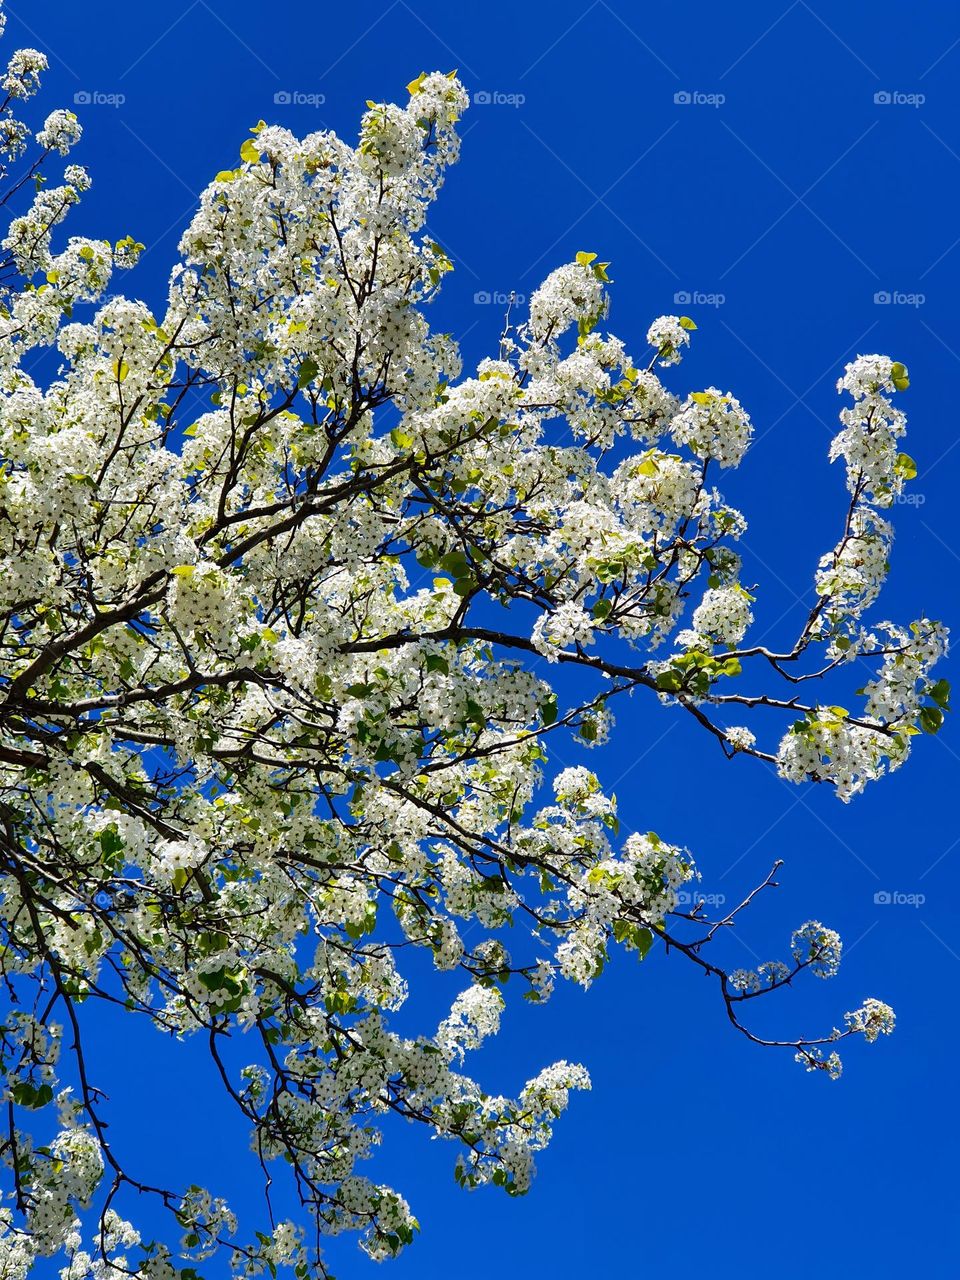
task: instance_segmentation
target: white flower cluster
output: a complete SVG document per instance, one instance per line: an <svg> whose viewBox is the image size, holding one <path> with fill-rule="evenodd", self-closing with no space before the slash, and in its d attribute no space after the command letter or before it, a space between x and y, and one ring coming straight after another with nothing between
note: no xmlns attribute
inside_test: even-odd
<svg viewBox="0 0 960 1280"><path fill-rule="evenodd" d="M803 719L794 723L782 739L778 751L778 771L781 777L798 784L810 777L832 781L838 796L844 803L862 791L868 783L881 777L888 766L892 771L903 763L909 751L908 739L885 729L881 723L852 723L846 711L838 707L817 707Z"/></svg>
<svg viewBox="0 0 960 1280"><path fill-rule="evenodd" d="M833 1041L852 1034L862 1034L867 1043L873 1043L882 1035L890 1035L895 1027L895 1013L888 1004L873 998L867 998L861 1007L844 1015L847 1030L843 1032L836 1028L829 1038ZM805 1067L807 1071L824 1070L833 1081L839 1079L842 1073L842 1064L839 1054L835 1051L827 1054L817 1045L801 1047L795 1055L796 1061Z"/></svg>
<svg viewBox="0 0 960 1280"><path fill-rule="evenodd" d="M888 573L893 529L877 510L889 507L917 471L911 457L897 450L906 429L905 415L893 406L888 394L904 390L910 383L904 366L884 356L861 356L848 365L837 389L851 394L855 403L840 412L842 430L831 443L830 459L844 458L846 466L846 482L853 501L842 538L833 550L822 557L815 584L825 606L821 623L828 623L834 633L854 622L877 597Z"/></svg>
<svg viewBox="0 0 960 1280"><path fill-rule="evenodd" d="M581 765L563 769L553 780L553 789L558 802L569 807L574 807L584 813L588 804L594 797L601 804L606 805L606 799L600 795L600 784L595 774Z"/></svg>
<svg viewBox="0 0 960 1280"><path fill-rule="evenodd" d="M696 507L701 481L698 466L674 454L666 454L656 449L637 457L628 459L619 465L612 479L613 490L628 527L640 535L669 530L689 517Z"/></svg>
<svg viewBox="0 0 960 1280"><path fill-rule="evenodd" d="M740 994L751 994L759 991L761 986L760 979L757 973L751 970L740 968L731 972L728 978L730 986Z"/></svg>
<svg viewBox="0 0 960 1280"><path fill-rule="evenodd" d="M691 393L670 425L671 436L679 444L688 446L700 459L716 459L723 467L738 467L749 445L754 431L749 416L737 399L729 393L724 394L713 386L703 391Z"/></svg>
<svg viewBox="0 0 960 1280"><path fill-rule="evenodd" d="M658 352L658 363L664 366L679 364L682 358L683 348L690 344L690 332L695 326L684 317L666 315L658 318L651 324L646 336L648 344Z"/></svg>
<svg viewBox="0 0 960 1280"><path fill-rule="evenodd" d="M230 634L237 615L237 606L234 581L211 563L179 565L174 571L169 600L172 619L185 635L191 636L201 629L224 641Z"/></svg>
<svg viewBox="0 0 960 1280"><path fill-rule="evenodd" d="M173 884L176 880L178 872L189 872L202 866L210 852L206 844L196 836L191 835L182 840L166 840L158 842L154 850L154 873L162 883Z"/></svg>
<svg viewBox="0 0 960 1280"><path fill-rule="evenodd" d="M865 716L855 719L842 707L819 707L807 712L782 739L777 757L781 775L797 782L811 776L833 782L841 799L848 800L872 780L900 766L909 755L911 737L922 730L937 732L948 704L949 685L931 678L932 667L947 652L947 633L941 624L920 618L908 630L886 621L876 625L882 640L860 624L861 615L876 599L888 575L893 528L878 509L888 508L917 469L909 456L898 452L898 443L905 431L905 417L887 398L910 385L904 366L883 356L862 356L847 366L837 388L853 395L854 405L840 412L843 429L831 444L831 459L845 459L851 506L842 537L834 549L821 558L815 581L820 601L813 614L810 635L828 640L828 659L835 665L867 653L884 655L877 677L865 684Z"/></svg>
<svg viewBox="0 0 960 1280"><path fill-rule="evenodd" d="M12 1280L26 1280L33 1271L37 1249L36 1242L25 1232L14 1224L14 1216L11 1209L4 1207L0 1209L0 1273ZM0 23L4 20L0 11Z"/></svg>
<svg viewBox="0 0 960 1280"><path fill-rule="evenodd" d="M693 614L692 621L695 631L710 638L715 643L720 643L732 648L739 644L753 620L750 604L751 597L739 584L735 583L708 589Z"/></svg>
<svg viewBox="0 0 960 1280"><path fill-rule="evenodd" d="M844 429L832 440L830 460L842 457L846 463L848 491L878 506L889 506L901 491L906 474L904 463L899 464L898 441L905 434L906 422L903 412L893 407L889 395L908 386L906 369L883 355L860 356L846 367L845 372L838 382L838 391L845 391L852 395L855 404L842 410L839 416Z"/></svg>
<svg viewBox="0 0 960 1280"><path fill-rule="evenodd" d="M729 983L739 994L756 994L762 990L784 982L790 975L789 967L781 961L768 961L758 965L756 971L740 968L731 972L728 976Z"/></svg>
<svg viewBox="0 0 960 1280"><path fill-rule="evenodd" d="M535 622L531 638L535 648L551 662L559 661L560 651L575 647L587 647L594 641L594 621L578 603L570 601L559 605L549 613L542 614Z"/></svg>
<svg viewBox="0 0 960 1280"><path fill-rule="evenodd" d="M789 967L783 961L769 961L759 964L757 971L761 981L768 985L773 985L784 981L789 977Z"/></svg>
<svg viewBox="0 0 960 1280"><path fill-rule="evenodd" d="M887 1004L874 998L867 998L859 1009L845 1014L845 1021L851 1031L864 1035L865 1040L869 1043L875 1042L881 1034L888 1035L892 1033L895 1027L895 1011Z"/></svg>
<svg viewBox="0 0 960 1280"><path fill-rule="evenodd" d="M502 995L496 988L474 985L459 995L454 1002L449 1015L439 1026L436 1039L447 1061L458 1060L462 1063L466 1051L480 1046L484 1039L497 1033L500 1023L500 1016L504 1003Z"/></svg>
<svg viewBox="0 0 960 1280"><path fill-rule="evenodd" d="M948 644L947 631L941 624L919 619L907 629L888 623L880 623L877 629L884 634L887 651L876 679L868 682L864 688L867 715L888 724L902 722L912 723L920 712L923 699L930 689L932 667L946 655Z"/></svg>
<svg viewBox="0 0 960 1280"><path fill-rule="evenodd" d="M28 145L30 134L29 126L7 114L0 116L0 155L10 161L15 161L24 153Z"/></svg>
<svg viewBox="0 0 960 1280"><path fill-rule="evenodd" d="M792 933L790 945L791 953L798 964L805 964L817 977L828 978L835 976L839 969L842 950L842 942L837 932L824 926L818 921L813 920L806 923Z"/></svg>
<svg viewBox="0 0 960 1280"><path fill-rule="evenodd" d="M841 1078L842 1072L842 1062L839 1054L834 1050L826 1056L821 1048L815 1046L802 1048L795 1055L795 1060L809 1072L820 1070L825 1071L830 1079L835 1081Z"/></svg>
<svg viewBox="0 0 960 1280"><path fill-rule="evenodd" d="M67 155L82 135L82 129L75 114L69 111L60 109L53 112L47 116L43 127L36 135L36 142L46 150L56 150L62 155Z"/></svg>
<svg viewBox="0 0 960 1280"><path fill-rule="evenodd" d="M621 857L632 872L631 880L638 886L639 894L630 883L626 899L641 907L645 919L659 924L677 905L679 888L699 876L692 858L687 850L665 843L654 832L644 834L634 832L625 841Z"/></svg>
<svg viewBox="0 0 960 1280"><path fill-rule="evenodd" d="M606 313L607 299L601 280L589 266L578 263L571 263L555 269L534 292L530 301L530 332L534 338L541 341L561 337L572 325L591 326Z"/></svg>
<svg viewBox="0 0 960 1280"><path fill-rule="evenodd" d="M14 53L9 61L6 72L0 81L6 94L14 98L27 98L36 93L39 87L41 73L48 69L48 60L44 54L34 49L22 48Z"/></svg>
<svg viewBox="0 0 960 1280"><path fill-rule="evenodd" d="M859 504L851 513L843 539L834 550L821 556L815 579L816 591L836 614L846 619L856 619L876 600L889 572L889 559L893 536L892 525L867 504Z"/></svg>
<svg viewBox="0 0 960 1280"><path fill-rule="evenodd" d="M32 1239L32 1248L41 1256L56 1252L65 1234L73 1225L77 1206L84 1208L88 1206L102 1178L104 1162L98 1141L90 1130L81 1126L72 1126L60 1130L49 1146L50 1159L41 1163L39 1169L39 1184L34 1188L27 1217L27 1230Z"/></svg>

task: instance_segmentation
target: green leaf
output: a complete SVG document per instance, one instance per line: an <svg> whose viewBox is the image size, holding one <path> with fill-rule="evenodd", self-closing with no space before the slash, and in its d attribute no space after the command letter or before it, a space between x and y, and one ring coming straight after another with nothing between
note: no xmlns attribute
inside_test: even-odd
<svg viewBox="0 0 960 1280"><path fill-rule="evenodd" d="M225 968L221 968L216 970L204 972L198 972L197 977L200 983L208 990L212 992L226 991L230 996L235 997L243 994L244 987L241 974L236 971L230 971Z"/></svg>
<svg viewBox="0 0 960 1280"><path fill-rule="evenodd" d="M230 939L226 934L216 931L205 931L200 933L197 939L197 946L202 956L209 956L228 949L230 945Z"/></svg>
<svg viewBox="0 0 960 1280"><path fill-rule="evenodd" d="M486 726L486 718L483 709L475 700L468 696L466 700L467 723L474 728L478 730L483 730Z"/></svg>
<svg viewBox="0 0 960 1280"><path fill-rule="evenodd" d="M100 832L98 839L104 854L108 856L114 854L123 848L124 843L122 838L119 834L116 826L111 825Z"/></svg>
<svg viewBox="0 0 960 1280"><path fill-rule="evenodd" d="M402 450L410 449L414 442L414 437L398 427L392 429L390 433L390 438L395 447Z"/></svg>
<svg viewBox="0 0 960 1280"><path fill-rule="evenodd" d="M47 1083L35 1086L26 1080L13 1085L11 1091L14 1102L18 1105L31 1109L37 1109L49 1103L53 1097L53 1088Z"/></svg>
<svg viewBox="0 0 960 1280"><path fill-rule="evenodd" d="M937 734L943 723L944 716L942 710L936 706L929 706L921 708L919 719L923 731L929 734Z"/></svg>
<svg viewBox="0 0 960 1280"><path fill-rule="evenodd" d="M668 692L677 692L682 686L682 676L680 672L672 669L657 674L656 681L658 689Z"/></svg>
<svg viewBox="0 0 960 1280"><path fill-rule="evenodd" d="M911 480L917 477L917 464L911 456L905 453L901 453L896 456L895 469L896 474L906 480Z"/></svg>
<svg viewBox="0 0 960 1280"><path fill-rule="evenodd" d="M403 863L403 852L401 847L397 841L392 841L386 850L387 857L391 862L398 863Z"/></svg>
<svg viewBox="0 0 960 1280"><path fill-rule="evenodd" d="M891 366L891 379L896 390L903 391L907 389L910 385L906 367L900 362L893 362Z"/></svg>
<svg viewBox="0 0 960 1280"><path fill-rule="evenodd" d="M252 138L245 140L240 149L240 159L246 163L253 164L259 163L260 157L260 151L255 141Z"/></svg>
<svg viewBox="0 0 960 1280"><path fill-rule="evenodd" d="M929 697L944 711L950 710L949 701L951 690L950 682L945 679L940 679L933 684L927 691Z"/></svg>
<svg viewBox="0 0 960 1280"><path fill-rule="evenodd" d="M297 383L298 389L303 389L314 381L319 371L319 367L316 361L312 358L308 357L302 363L299 369Z"/></svg>
<svg viewBox="0 0 960 1280"><path fill-rule="evenodd" d="M327 994L325 998L325 1005L328 1012L344 1014L351 1012L356 1008L356 1000L347 990L336 990Z"/></svg>
<svg viewBox="0 0 960 1280"><path fill-rule="evenodd" d="M440 568L451 575L455 579L464 577L468 574L470 567L470 562L464 553L458 549L444 555L439 561Z"/></svg>
<svg viewBox="0 0 960 1280"><path fill-rule="evenodd" d="M428 673L439 672L445 675L449 675L449 664L446 658L440 655L434 654L429 654L426 658L425 666Z"/></svg>
<svg viewBox="0 0 960 1280"><path fill-rule="evenodd" d="M556 694L552 693L540 704L540 714L542 722L546 726L550 726L556 722L558 715L558 699Z"/></svg>
<svg viewBox="0 0 960 1280"><path fill-rule="evenodd" d="M682 328L688 331L694 331L698 328L693 320L686 316L681 316L679 319L679 323Z"/></svg>

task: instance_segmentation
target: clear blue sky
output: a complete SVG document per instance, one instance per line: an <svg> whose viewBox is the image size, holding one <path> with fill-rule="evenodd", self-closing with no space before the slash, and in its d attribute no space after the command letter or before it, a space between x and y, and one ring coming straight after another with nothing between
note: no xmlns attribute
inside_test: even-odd
<svg viewBox="0 0 960 1280"><path fill-rule="evenodd" d="M551 269L584 248L613 261L612 330L639 349L651 318L680 309L698 322L692 353L671 382L683 390L712 383L735 392L754 416L758 441L727 491L749 516L745 578L761 583L755 637L789 640L803 618L816 558L834 542L844 499L842 474L825 459L840 402L833 387L846 359L880 350L908 364L913 384L905 398L923 505L898 506L894 569L880 615L908 621L923 610L957 624L956 505L960 168L960 12L949 5L764 3L656 5L558 0L553 5L435 0L327 6L304 0L170 0L165 5L12 0L5 52L24 42L48 51L52 65L42 106L70 105L76 92L126 98L76 107L87 134L74 158L90 167L96 183L70 230L146 242L143 264L120 284L160 309L177 239L203 184L235 159L239 143L259 117L304 132L327 126L352 137L365 99L399 96L420 69L458 69L469 90L496 99L467 113L463 157L438 203L431 228L456 261L436 317L461 338L468 365L494 349L503 307L475 302L476 293L527 292ZM736 895L783 857L782 888L756 908L726 952L731 966L784 954L790 929L813 915L841 931L848 949L833 983L807 982L769 1011L771 1030L817 1032L869 994L891 1001L899 1017L893 1039L851 1049L841 1083L806 1076L788 1057L749 1047L727 1027L715 994L684 962L620 958L589 994L565 988L545 1010L510 1006L501 1037L473 1061L492 1091L514 1090L540 1065L562 1056L588 1064L596 1087L573 1102L527 1199L458 1191L452 1178L453 1148L406 1129L392 1134L372 1175L395 1182L411 1200L425 1230L389 1274L421 1280L590 1274L761 1277L801 1259L821 1276L957 1276L956 1180L960 847L946 798L957 789L960 740L951 721L938 740L921 740L908 767L844 807L825 791L792 789L754 761L723 762L713 743L636 698L597 765L617 786L624 823L690 845L704 872L703 891ZM183 1174L216 1183L244 1207L255 1184L234 1172L246 1140L218 1101L201 1051L175 1049L147 1029L130 1033L128 1066L113 1076L115 1144L142 1162L144 1177ZM429 1028L450 992L429 975L404 1024ZM372 1278L373 1268L345 1238L328 1252L340 1278ZM122 1025L101 1036L103 1074L116 1058ZM882 891L926 895L922 906L876 904ZM677 291L724 296L721 304L673 301Z"/></svg>

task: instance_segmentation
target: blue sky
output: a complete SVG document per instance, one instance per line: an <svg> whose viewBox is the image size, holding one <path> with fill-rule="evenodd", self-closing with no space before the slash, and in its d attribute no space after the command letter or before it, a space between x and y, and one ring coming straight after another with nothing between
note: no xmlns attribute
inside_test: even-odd
<svg viewBox="0 0 960 1280"><path fill-rule="evenodd" d="M876 350L907 363L913 384L904 398L921 502L898 507L893 574L878 616L908 621L924 610L956 624L955 494L960 453L953 387L960 372L960 243L959 12L946 5L762 3L668 5L443 3L325 6L294 0L273 8L246 0L174 0L158 6L13 1L4 52L23 43L47 50L52 64L39 112L77 100L86 138L75 158L91 168L96 185L70 223L73 233L137 237L149 250L122 287L162 309L167 274L196 197L260 117L305 132L328 126L351 138L365 100L398 97L420 69L457 69L477 103L465 119L463 159L443 191L430 227L456 262L434 321L460 335L467 366L494 350L504 307L481 299L513 290L526 295L547 272L583 248L613 262L611 329L638 350L652 317L681 310L698 322L691 355L669 381L676 390L714 384L737 394L754 418L758 441L725 490L748 515L745 580L760 584L755 639L789 643L806 612L816 558L834 543L844 503L843 477L825 458L840 402L833 386L846 360ZM784 954L791 929L813 915L842 932L848 956L833 983L807 982L764 1015L765 1029L817 1032L869 994L891 1001L899 1017L894 1038L849 1051L841 1083L808 1077L789 1058L751 1047L729 1030L714 992L686 965L654 953L643 965L621 956L589 994L564 988L545 1009L510 1006L502 1035L474 1061L492 1091L513 1091L541 1065L563 1056L589 1065L595 1090L574 1100L526 1200L457 1190L452 1148L405 1129L392 1134L372 1175L397 1182L420 1217L424 1233L390 1274L423 1278L605 1273L758 1277L799 1256L825 1276L957 1275L954 1167L958 1119L950 1088L960 1043L958 1022L960 847L945 799L956 786L960 744L953 724L917 745L909 766L844 807L825 791L793 789L754 761L724 761L711 741L639 698L621 708L614 740L593 762L619 794L624 824L690 846L703 870L703 891L735 898L784 858L780 882L725 945L731 967ZM102 1027L99 1055L114 1092L114 1141L156 1174L215 1181L242 1206L254 1200L254 1182L233 1171L245 1145L201 1058L144 1030ZM403 1018L412 1029L431 1025L451 993L424 968L424 987ZM331 1243L329 1259L341 1278L374 1275L347 1239ZM893 893L924 897L919 907L874 900ZM115 1070L119 1034L125 1034L125 1067Z"/></svg>

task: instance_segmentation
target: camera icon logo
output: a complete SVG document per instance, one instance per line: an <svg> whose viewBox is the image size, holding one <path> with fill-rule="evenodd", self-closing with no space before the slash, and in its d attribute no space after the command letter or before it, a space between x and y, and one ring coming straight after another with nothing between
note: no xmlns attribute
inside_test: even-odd
<svg viewBox="0 0 960 1280"><path fill-rule="evenodd" d="M892 96L890 91L876 91L873 100L876 105L889 105L892 101Z"/></svg>
<svg viewBox="0 0 960 1280"><path fill-rule="evenodd" d="M688 91L678 91L674 93L673 98L674 103L678 105L689 105L692 101L692 94Z"/></svg>
<svg viewBox="0 0 960 1280"><path fill-rule="evenodd" d="M490 304L492 300L490 292L485 290L481 290L474 293L473 299L474 303L483 305Z"/></svg>
<svg viewBox="0 0 960 1280"><path fill-rule="evenodd" d="M289 91L276 91L273 100L275 105L290 105L293 97Z"/></svg>
<svg viewBox="0 0 960 1280"><path fill-rule="evenodd" d="M873 302L878 305L888 305L891 303L892 299L890 292L885 290L881 290L874 293Z"/></svg>
<svg viewBox="0 0 960 1280"><path fill-rule="evenodd" d="M690 292L686 290L681 290L674 293L674 303L680 305L690 304L692 300L692 296Z"/></svg>
<svg viewBox="0 0 960 1280"><path fill-rule="evenodd" d="M88 91L77 91L72 98L75 105L90 105L92 98L92 94Z"/></svg>
<svg viewBox="0 0 960 1280"><path fill-rule="evenodd" d="M889 905L892 900L892 894L888 891L877 891L874 895L874 903L878 905Z"/></svg>
<svg viewBox="0 0 960 1280"><path fill-rule="evenodd" d="M473 98L474 104L479 105L489 105L491 102L491 93L488 91L478 91L474 93Z"/></svg>

